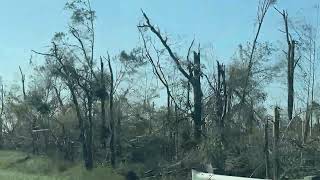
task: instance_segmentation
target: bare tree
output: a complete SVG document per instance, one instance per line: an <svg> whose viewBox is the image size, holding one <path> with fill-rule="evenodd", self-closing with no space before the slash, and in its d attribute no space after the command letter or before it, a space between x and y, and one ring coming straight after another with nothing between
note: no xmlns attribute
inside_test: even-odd
<svg viewBox="0 0 320 180"><path fill-rule="evenodd" d="M109 96L110 94L109 101L109 107L110 121L111 137L110 142L111 160L111 164L114 168L115 166L116 161L115 144L115 129L114 106L114 79L113 70L112 68L110 56L108 54L108 58L107 58L109 70L110 76L110 89Z"/></svg>
<svg viewBox="0 0 320 180"><path fill-rule="evenodd" d="M108 131L106 123L106 118L105 103L107 94L106 91L106 84L104 70L104 64L101 56L100 59L100 82L100 90L99 94L101 105L101 139L102 147L105 148L106 148L107 142L106 143Z"/></svg>
<svg viewBox="0 0 320 180"><path fill-rule="evenodd" d="M167 41L168 41L167 37L163 37L159 29L157 30L154 25L151 24L150 20L146 14L142 11L145 20L145 24L139 25L138 28L146 28L152 32L160 41L177 67L181 74L189 81L193 88L193 98L194 106L193 115L194 129L194 133L195 139L200 140L202 135L202 128L203 124L202 115L202 96L201 83L200 79L202 72L201 73L200 54L200 50L197 51L199 52L194 51L193 54L193 59L194 61L192 67L192 72L187 72L183 67L181 63L181 59L173 52L171 48L168 44Z"/></svg>
<svg viewBox="0 0 320 180"><path fill-rule="evenodd" d="M288 19L288 14L287 12L283 10L282 12L275 8L280 14L282 17L284 21L285 32L288 49L286 54L287 58L287 76L288 96L287 105L288 115L288 119L291 120L293 116L294 94L294 71L299 59L297 61L295 58L295 48L296 42L292 37L290 34L289 30Z"/></svg>

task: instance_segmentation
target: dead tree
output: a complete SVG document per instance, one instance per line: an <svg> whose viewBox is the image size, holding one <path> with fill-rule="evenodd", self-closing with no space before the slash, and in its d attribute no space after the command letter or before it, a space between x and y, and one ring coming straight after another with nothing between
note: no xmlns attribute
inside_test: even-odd
<svg viewBox="0 0 320 180"><path fill-rule="evenodd" d="M287 12L283 10L282 12L275 8L280 14L282 17L284 21L285 28L286 42L287 40L288 49L286 54L287 58L287 75L288 95L287 105L288 105L287 109L288 111L288 115L289 121L291 120L293 115L294 95L294 71L296 66L298 62L298 60L295 60L295 46L296 42L293 39L289 32L288 21L288 14Z"/></svg>
<svg viewBox="0 0 320 180"><path fill-rule="evenodd" d="M107 137L108 131L106 123L106 113L105 108L106 94L107 96L106 89L104 69L104 64L102 59L100 56L100 72L101 70L100 79L100 87L99 91L100 91L98 96L99 96L101 104L101 143L103 148L105 149L107 144Z"/></svg>
<svg viewBox="0 0 320 180"><path fill-rule="evenodd" d="M170 122L171 110L171 106L170 108L171 103L171 99L174 99L172 95L170 90L169 83L165 75L161 66L160 65L160 59L161 53L157 50L156 50L154 46L154 49L157 55L157 59L156 60L154 59L149 51L149 49L147 46L147 41L144 35L141 30L140 28L139 30L140 34L143 41L143 45L145 50L145 56L151 64L153 72L158 78L164 87L165 87L167 95L167 122L163 124L165 128L166 124Z"/></svg>
<svg viewBox="0 0 320 180"><path fill-rule="evenodd" d="M217 60L217 74L215 80L215 85L214 85L210 82L209 77L205 74L203 74L206 78L210 86L214 93L215 104L215 108L216 122L218 135L220 143L220 147L221 149L225 149L227 145L227 142L225 138L225 120L228 110L228 106L230 106L230 97L228 96L226 79L225 70L225 65L221 64ZM225 158L222 154L220 160L218 167L219 165L219 169L224 169L225 162Z"/></svg>
<svg viewBox="0 0 320 180"><path fill-rule="evenodd" d="M216 99L216 114L218 118L217 119L218 129L221 143L224 145L225 145L225 140L224 133L225 123L224 121L226 116L227 110L227 101L228 99L227 94L227 90L225 72L225 66L217 61L217 71L218 69L217 80L215 89Z"/></svg>
<svg viewBox="0 0 320 180"><path fill-rule="evenodd" d="M159 39L161 43L165 48L171 58L175 64L182 75L189 81L192 86L193 90L193 98L194 108L192 113L193 117L194 129L194 136L196 140L200 140L201 139L202 131L202 127L203 123L202 118L202 97L201 82L200 78L202 73L201 74L200 54L200 50L197 51L199 52L194 51L193 54L193 59L194 61L192 67L192 72L190 73L186 72L181 63L181 59L173 52L171 48L168 44L167 41L167 37L163 37L163 36L158 28L157 30L154 25L152 25L147 15L142 11L145 20L145 24L139 25L138 28L146 28L152 32Z"/></svg>
<svg viewBox="0 0 320 180"><path fill-rule="evenodd" d="M110 56L109 55L107 59L108 63L109 70L110 76L110 89L109 96L110 94L109 101L109 105L110 123L111 134L110 145L111 156L110 158L112 167L115 167L116 160L115 145L115 131L114 114L114 81L113 70L112 68Z"/></svg>

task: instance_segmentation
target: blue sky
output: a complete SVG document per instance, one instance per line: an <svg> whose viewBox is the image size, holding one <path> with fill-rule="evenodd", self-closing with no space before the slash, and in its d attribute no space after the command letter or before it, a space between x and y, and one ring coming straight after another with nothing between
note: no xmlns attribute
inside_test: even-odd
<svg viewBox="0 0 320 180"><path fill-rule="evenodd" d="M195 37L198 42L205 47L211 45L213 46L215 57L223 61L228 61L235 51L238 45L247 41L252 41L255 30L254 26L257 8L258 0L116 0L112 1L102 0L92 0L92 5L97 14L96 28L97 50L97 55L104 55L108 51L113 54L117 54L122 50L128 50L138 45L139 41L139 35L136 26L141 18L141 7L145 11L155 24L159 25L163 31L167 32L173 40L183 39L183 41L189 42ZM63 9L66 0L3 0L0 9L0 20L1 24L0 33L0 75L6 84L15 81L19 81L19 74L18 67L20 64L26 73L30 73L31 69L28 64L32 49L37 50L43 50L46 46L50 44L50 40L55 32L65 31L69 17ZM312 7L320 2L319 0L278 0L277 7L280 9L287 9L291 18L306 16L309 21L314 21L316 16L316 12ZM282 27L282 18L272 9L270 9L261 33L260 40L275 42L284 38L278 29Z"/></svg>

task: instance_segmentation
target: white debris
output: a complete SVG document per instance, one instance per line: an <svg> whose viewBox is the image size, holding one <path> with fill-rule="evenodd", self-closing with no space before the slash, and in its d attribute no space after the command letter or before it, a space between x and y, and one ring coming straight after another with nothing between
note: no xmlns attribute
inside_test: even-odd
<svg viewBox="0 0 320 180"><path fill-rule="evenodd" d="M219 175L211 173L207 173L199 172L195 170L192 170L192 180L260 180L262 179L252 178L247 178L232 176Z"/></svg>

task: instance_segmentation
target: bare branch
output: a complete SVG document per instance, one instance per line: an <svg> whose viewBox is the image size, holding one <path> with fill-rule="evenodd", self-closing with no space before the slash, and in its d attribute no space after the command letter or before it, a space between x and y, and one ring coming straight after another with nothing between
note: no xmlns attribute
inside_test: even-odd
<svg viewBox="0 0 320 180"><path fill-rule="evenodd" d="M168 52L171 58L173 59L179 70L187 79L191 79L190 75L184 70L182 66L178 57L174 54L172 50L167 43L167 41L168 39L161 36L160 31L155 29L155 27L151 24L149 19L147 15L145 14L143 10L141 10L143 15L145 19L147 24L146 25L142 25L148 27L159 39Z"/></svg>

